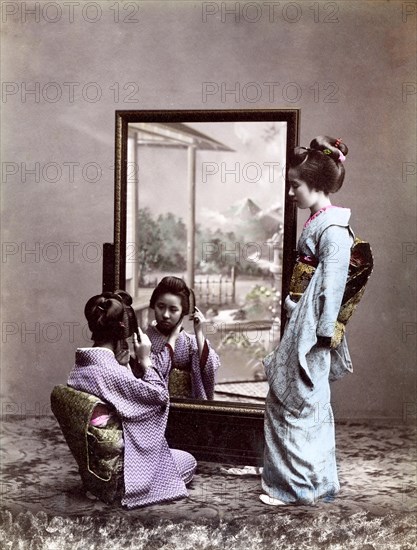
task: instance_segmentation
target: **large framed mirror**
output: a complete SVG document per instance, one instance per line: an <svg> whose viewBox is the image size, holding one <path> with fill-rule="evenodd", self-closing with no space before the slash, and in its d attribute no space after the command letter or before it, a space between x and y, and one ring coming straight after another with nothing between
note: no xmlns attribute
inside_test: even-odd
<svg viewBox="0 0 417 550"><path fill-rule="evenodd" d="M281 306L281 297L287 294L295 254L296 212L286 188L286 166L289 153L298 144L299 110L183 110L178 111L116 111L114 243L106 246L103 286L107 289L124 288L132 295L139 323L144 328L153 323L153 310L149 308L149 300L153 290L162 277L169 275L181 278L194 291L195 303L204 316L204 336L220 359L220 365L215 374L214 392L206 399L197 399L191 395L172 393L167 437L171 446L189 451L199 459L259 465L262 456L264 399L268 390L261 359L278 344L285 319ZM193 333L192 322L184 318L184 330Z"/></svg>

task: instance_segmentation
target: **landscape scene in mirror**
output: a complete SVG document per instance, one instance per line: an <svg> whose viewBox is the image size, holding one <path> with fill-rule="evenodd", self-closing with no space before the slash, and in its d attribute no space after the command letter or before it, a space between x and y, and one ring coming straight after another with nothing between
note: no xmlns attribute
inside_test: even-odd
<svg viewBox="0 0 417 550"><path fill-rule="evenodd" d="M194 291L197 305L207 319L204 333L218 353L222 364L216 377L215 399L262 403L268 391L261 359L278 344L280 332L285 176L285 159L287 126L285 122L264 121L258 122L160 123L130 123L128 143L126 268L126 288L132 295L140 323L145 327L153 320L153 312L149 308L149 298L157 283L167 274L183 278ZM185 318L184 329L192 333L192 323Z"/></svg>

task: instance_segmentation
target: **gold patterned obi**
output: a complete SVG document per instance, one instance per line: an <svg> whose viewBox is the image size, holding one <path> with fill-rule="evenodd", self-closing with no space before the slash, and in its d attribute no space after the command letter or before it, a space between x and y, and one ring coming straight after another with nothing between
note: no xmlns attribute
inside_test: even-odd
<svg viewBox="0 0 417 550"><path fill-rule="evenodd" d="M368 242L355 238L354 242L351 249L351 255L346 285L340 309L331 342L331 347L335 348L339 346L344 336L346 324L351 317L362 297L368 280L373 268L373 258L371 248ZM316 269L318 262L316 258L308 256L299 256L294 266L290 284L290 289L289 296L292 301L297 302L300 300L308 285Z"/></svg>
<svg viewBox="0 0 417 550"><path fill-rule="evenodd" d="M192 396L192 390L191 371L175 367L170 370L168 388L170 397L184 398Z"/></svg>
<svg viewBox="0 0 417 550"><path fill-rule="evenodd" d="M122 427L119 417L110 421L104 429L92 426L90 422L95 406L105 403L94 395L79 391L64 385L54 386L51 396L51 409L57 419L69 448L78 465L81 478L85 488L101 500L109 504L122 498L124 488L123 469L124 459L124 447Z"/></svg>

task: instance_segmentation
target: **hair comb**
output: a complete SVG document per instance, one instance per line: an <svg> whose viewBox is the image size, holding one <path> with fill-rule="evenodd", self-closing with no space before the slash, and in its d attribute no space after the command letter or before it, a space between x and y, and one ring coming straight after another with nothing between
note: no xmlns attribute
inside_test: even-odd
<svg viewBox="0 0 417 550"><path fill-rule="evenodd" d="M196 303L194 290L191 288L189 288L190 293L189 300L190 309L189 310L189 320L193 320L195 311Z"/></svg>

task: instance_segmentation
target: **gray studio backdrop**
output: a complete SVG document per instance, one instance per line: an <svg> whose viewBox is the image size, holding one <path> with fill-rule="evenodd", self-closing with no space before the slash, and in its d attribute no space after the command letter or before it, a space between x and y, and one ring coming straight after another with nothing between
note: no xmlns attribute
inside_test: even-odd
<svg viewBox="0 0 417 550"><path fill-rule="evenodd" d="M215 2L177 1L53 3L36 2L2 2L3 58L2 87L2 293L2 414L47 411L52 385L64 382L72 365L75 347L90 345L85 337L83 307L88 298L101 290L101 244L113 239L113 189L114 113L116 109L196 109L301 108L301 143L307 145L313 136L324 133L344 139L350 149L346 164L347 176L343 189L335 198L335 203L352 208L352 229L372 243L376 267L363 300L347 331L355 372L334 386L333 395L337 418L415 418L416 147L415 140L415 2L377 1L367 2ZM300 213L300 226L306 213Z"/></svg>

